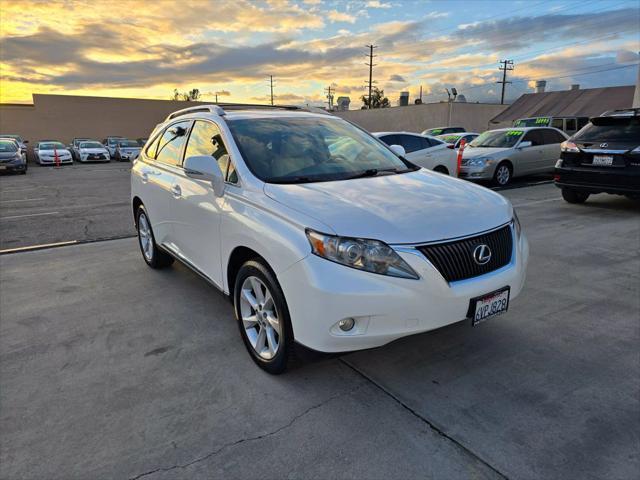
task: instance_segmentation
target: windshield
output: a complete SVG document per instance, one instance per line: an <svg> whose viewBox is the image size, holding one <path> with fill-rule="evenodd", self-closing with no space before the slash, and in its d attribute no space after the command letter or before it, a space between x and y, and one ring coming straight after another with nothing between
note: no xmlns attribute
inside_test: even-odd
<svg viewBox="0 0 640 480"><path fill-rule="evenodd" d="M545 117L537 117L533 118L521 119L515 121L514 124L515 127L526 127L549 126L549 118Z"/></svg>
<svg viewBox="0 0 640 480"><path fill-rule="evenodd" d="M640 144L640 117L596 117L575 136L575 140L581 142L604 141L613 141Z"/></svg>
<svg viewBox="0 0 640 480"><path fill-rule="evenodd" d="M523 135L524 131L522 130L496 130L484 132L480 135L469 144L469 146L476 147L509 148L513 147Z"/></svg>
<svg viewBox="0 0 640 480"><path fill-rule="evenodd" d="M42 150L64 149L66 149L65 145L59 142L46 142L48 143L43 143L39 144L39 149Z"/></svg>
<svg viewBox="0 0 640 480"><path fill-rule="evenodd" d="M437 138L445 142L450 144L454 144L460 139L462 135L448 134L444 134L446 135L439 135L435 138Z"/></svg>
<svg viewBox="0 0 640 480"><path fill-rule="evenodd" d="M83 142L78 146L81 148L98 148L103 149L104 147L103 145L98 142Z"/></svg>
<svg viewBox="0 0 640 480"><path fill-rule="evenodd" d="M20 143L23 143L23 141L21 137L17 135L0 135L0 137L6 138L10 138L14 139Z"/></svg>
<svg viewBox="0 0 640 480"><path fill-rule="evenodd" d="M229 128L250 170L263 181L273 183L300 183L322 181L342 180L359 176L375 175L379 172L386 171L399 173L415 170L413 166L402 161L380 142L347 122L338 119L318 118L297 118L258 119L241 119L228 121Z"/></svg>
<svg viewBox="0 0 640 480"><path fill-rule="evenodd" d="M135 141L130 140L127 140L123 141L118 141L118 145L121 147L139 147L138 143Z"/></svg>
<svg viewBox="0 0 640 480"><path fill-rule="evenodd" d="M8 141L0 141L0 153L8 153L15 152L18 150L16 145L14 142Z"/></svg>

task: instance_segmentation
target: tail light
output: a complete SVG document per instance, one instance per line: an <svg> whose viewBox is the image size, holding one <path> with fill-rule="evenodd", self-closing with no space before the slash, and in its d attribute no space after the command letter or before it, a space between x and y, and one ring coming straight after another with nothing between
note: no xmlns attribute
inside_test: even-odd
<svg viewBox="0 0 640 480"><path fill-rule="evenodd" d="M561 149L562 152L566 152L579 153L580 151L576 144L573 142L567 140L560 145Z"/></svg>
<svg viewBox="0 0 640 480"><path fill-rule="evenodd" d="M455 147L455 145L453 144L449 144L448 143L447 148L452 149L456 148Z"/></svg>

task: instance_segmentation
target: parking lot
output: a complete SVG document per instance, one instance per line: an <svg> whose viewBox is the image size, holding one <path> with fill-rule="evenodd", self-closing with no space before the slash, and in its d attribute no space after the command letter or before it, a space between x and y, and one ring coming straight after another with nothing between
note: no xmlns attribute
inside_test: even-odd
<svg viewBox="0 0 640 480"><path fill-rule="evenodd" d="M31 167L27 175L0 177L0 250L55 243L109 240L0 255L0 376L1 380L0 478L413 478L614 478L635 478L640 470L640 226L639 203L618 196L594 195L584 206L563 203L558 190L544 179L526 179L501 192L515 204L532 249L526 287L505 315L474 328L464 321L439 330L404 339L381 348L310 363L282 376L270 376L256 367L244 350L228 300L181 264L160 272L148 269L141 258L133 230L129 201L128 164L66 166L61 169Z"/></svg>

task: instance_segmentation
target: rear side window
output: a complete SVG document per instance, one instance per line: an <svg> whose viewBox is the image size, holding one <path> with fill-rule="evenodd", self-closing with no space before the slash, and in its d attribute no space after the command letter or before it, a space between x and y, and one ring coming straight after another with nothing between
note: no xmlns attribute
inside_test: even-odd
<svg viewBox="0 0 640 480"><path fill-rule="evenodd" d="M385 135L378 138L383 141L383 142L390 146L390 145L399 144L399 140L398 140L396 135Z"/></svg>
<svg viewBox="0 0 640 480"><path fill-rule="evenodd" d="M198 120L194 123L185 152L185 159L191 156L202 155L211 156L218 161L219 166L226 178L229 163L229 156L226 148L223 142L220 130L216 125L210 122Z"/></svg>
<svg viewBox="0 0 640 480"><path fill-rule="evenodd" d="M578 128L576 128L577 124L576 119L566 119L565 122L565 130L568 131L574 131Z"/></svg>
<svg viewBox="0 0 640 480"><path fill-rule="evenodd" d="M522 141L531 141L533 146L543 145L544 143L544 139L540 130L530 130L530 131L526 133Z"/></svg>
<svg viewBox="0 0 640 480"><path fill-rule="evenodd" d="M636 144L640 144L640 117L636 116L634 117L594 117L590 123L574 137L583 142L610 141L626 142Z"/></svg>
<svg viewBox="0 0 640 480"><path fill-rule="evenodd" d="M407 153L411 153L425 148L422 141L422 137L419 137L411 135L398 135L401 144Z"/></svg>
<svg viewBox="0 0 640 480"><path fill-rule="evenodd" d="M567 139L560 133L554 130L548 129L544 129L542 133L545 144L558 144L563 142Z"/></svg>
<svg viewBox="0 0 640 480"><path fill-rule="evenodd" d="M563 119L561 118L556 118L552 120L552 122L551 126L558 129L563 130Z"/></svg>
<svg viewBox="0 0 640 480"><path fill-rule="evenodd" d="M190 121L178 122L180 123L173 124L166 129L161 136L158 143L155 158L158 162L176 166L181 164L181 157L182 149L186 141L188 129L190 124Z"/></svg>

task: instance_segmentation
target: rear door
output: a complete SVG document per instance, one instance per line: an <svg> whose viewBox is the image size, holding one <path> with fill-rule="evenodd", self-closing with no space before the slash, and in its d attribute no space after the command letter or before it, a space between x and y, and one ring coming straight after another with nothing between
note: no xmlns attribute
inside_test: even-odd
<svg viewBox="0 0 640 480"><path fill-rule="evenodd" d="M183 148L186 141L191 121L184 120L169 125L150 146L146 149L140 169L140 179L143 185L144 194L142 198L150 218L156 242L175 250L175 245L173 237L172 218L173 205L179 196L173 187L175 183L175 174L181 163Z"/></svg>
<svg viewBox="0 0 640 480"><path fill-rule="evenodd" d="M541 172L552 172L555 166L556 161L560 158L561 151L560 148L560 144L566 140L566 137L556 130L550 129L542 129L542 133L544 141L544 146L545 158L539 167Z"/></svg>
<svg viewBox="0 0 640 480"><path fill-rule="evenodd" d="M544 140L540 129L532 129L526 132L520 143L527 141L532 142L531 146L517 149L514 154L515 162L515 169L518 175L534 173L538 172L545 163Z"/></svg>
<svg viewBox="0 0 640 480"><path fill-rule="evenodd" d="M181 257L187 261L221 289L223 285L222 278L220 233L222 209L224 197L216 197L209 181L194 179L186 176L183 169L179 168L175 174L172 189L179 194L173 203L172 216L175 244ZM207 120L196 120L192 127L184 154L185 159L191 156L202 155L211 156L211 162L218 162L221 170L226 176L230 161L229 155L218 126L214 122Z"/></svg>

